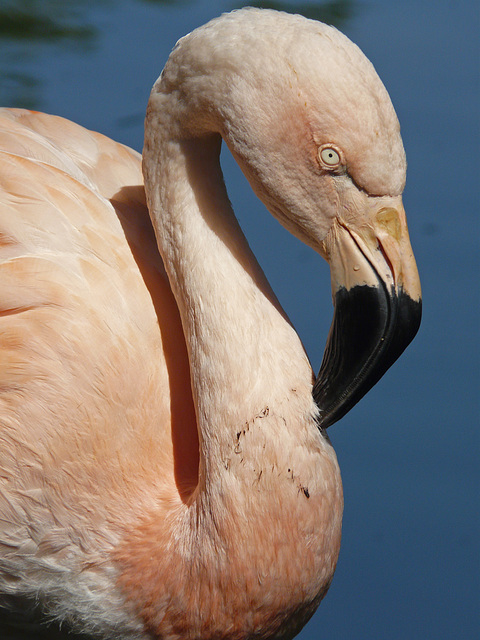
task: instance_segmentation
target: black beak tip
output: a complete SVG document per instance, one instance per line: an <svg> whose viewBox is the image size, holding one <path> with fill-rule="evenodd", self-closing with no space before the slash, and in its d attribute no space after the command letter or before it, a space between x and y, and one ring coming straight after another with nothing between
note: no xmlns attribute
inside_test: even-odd
<svg viewBox="0 0 480 640"><path fill-rule="evenodd" d="M335 298L335 311L320 371L314 386L313 394L320 411L319 427L325 429L341 418L372 388L412 341L420 326L422 307L421 299L415 301L404 291L389 291L382 282L377 288L368 285L356 286L349 290L342 288L337 291Z"/></svg>

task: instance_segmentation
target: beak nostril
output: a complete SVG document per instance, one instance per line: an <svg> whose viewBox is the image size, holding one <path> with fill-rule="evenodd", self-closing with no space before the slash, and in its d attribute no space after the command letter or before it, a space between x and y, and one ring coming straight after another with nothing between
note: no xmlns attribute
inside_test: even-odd
<svg viewBox="0 0 480 640"><path fill-rule="evenodd" d="M381 253L384 260L387 265L392 277L392 287L394 290L397 283L397 279L395 269L393 264L391 260L380 239L377 236L378 247Z"/></svg>

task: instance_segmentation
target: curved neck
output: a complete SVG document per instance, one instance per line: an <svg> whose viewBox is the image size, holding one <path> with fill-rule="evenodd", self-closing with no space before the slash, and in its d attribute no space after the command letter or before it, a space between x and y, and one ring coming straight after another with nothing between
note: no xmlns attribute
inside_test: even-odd
<svg viewBox="0 0 480 640"><path fill-rule="evenodd" d="M335 454L316 426L316 407L312 395L313 372L299 339L274 296L239 227L228 200L219 163L221 139L215 134L183 141L171 137L168 126L151 127L147 121L144 155L144 172L148 204L158 242L178 306L187 344L200 447L199 483L189 503L181 503L170 496L158 513L152 513L126 542L119 557L122 567L121 583L137 605L149 626L160 638L174 627L176 637L213 639L252 637L260 628L262 637L290 638L305 624L329 585L339 550L342 503L341 483ZM154 557L161 557L152 579L151 568ZM147 603L158 602L155 610Z"/></svg>
<svg viewBox="0 0 480 640"><path fill-rule="evenodd" d="M221 138L216 134L192 140L176 141L158 139L165 129L156 129L155 141L147 138L144 153L144 169L149 206L159 245L179 308L189 351L191 378L200 442L200 484L207 475L211 483L218 469L227 464L239 433L255 416L273 411L295 399L291 409L304 415L314 409L311 392L312 372L300 340L285 316L251 251L234 215L227 196L219 161Z"/></svg>

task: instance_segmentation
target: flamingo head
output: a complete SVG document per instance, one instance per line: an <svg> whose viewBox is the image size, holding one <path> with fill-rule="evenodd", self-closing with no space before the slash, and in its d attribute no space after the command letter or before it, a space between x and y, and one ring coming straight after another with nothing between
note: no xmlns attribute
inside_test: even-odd
<svg viewBox="0 0 480 640"><path fill-rule="evenodd" d="M196 137L220 133L257 194L269 210L285 227L325 258L330 264L334 315L323 360L313 391L320 413L320 426L324 429L339 419L373 386L410 343L419 328L421 313L421 288L409 237L402 199L407 165L398 120L388 94L372 65L356 45L333 27L297 16L267 10L245 9L221 16L179 41L151 96L175 93L179 136Z"/></svg>

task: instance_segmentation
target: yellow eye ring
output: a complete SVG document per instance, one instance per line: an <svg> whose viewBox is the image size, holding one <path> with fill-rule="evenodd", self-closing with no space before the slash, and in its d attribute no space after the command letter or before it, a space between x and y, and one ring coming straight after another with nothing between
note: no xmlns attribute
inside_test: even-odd
<svg viewBox="0 0 480 640"><path fill-rule="evenodd" d="M335 169L340 166L342 161L340 151L330 144L326 144L321 146L318 151L318 156L321 163L325 168L330 169Z"/></svg>

